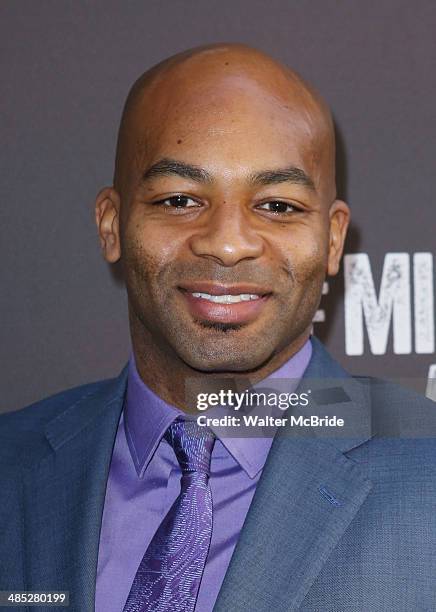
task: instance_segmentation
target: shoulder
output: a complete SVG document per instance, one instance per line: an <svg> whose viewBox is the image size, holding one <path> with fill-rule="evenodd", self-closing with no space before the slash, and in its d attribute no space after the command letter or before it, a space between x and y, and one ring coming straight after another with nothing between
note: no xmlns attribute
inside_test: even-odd
<svg viewBox="0 0 436 612"><path fill-rule="evenodd" d="M0 432L7 428L21 429L34 428L43 425L65 409L80 401L101 391L105 386L109 386L116 379L112 378L81 385L59 392L41 400L35 402L18 410L0 415Z"/></svg>
<svg viewBox="0 0 436 612"><path fill-rule="evenodd" d="M89 399L92 406L92 397L101 395L101 392L110 387L116 379L114 378L94 382L82 385L57 393L18 410L0 415L0 465L23 463L32 454L39 449L43 450L47 445L44 433L47 424L67 410L74 409L75 405L81 403L84 399Z"/></svg>
<svg viewBox="0 0 436 612"><path fill-rule="evenodd" d="M398 402L411 402L414 404L424 404L430 407L436 408L435 402L426 397L422 393L418 392L407 386L385 379L377 377L361 376L352 376L353 380L354 380L362 385L368 385L374 397L381 398Z"/></svg>
<svg viewBox="0 0 436 612"><path fill-rule="evenodd" d="M405 386L381 378L364 376L353 376L344 369L330 354L325 347L316 337L311 336L312 348L312 357L304 376L308 379L331 382L336 381L345 387L349 387L349 381L354 381L358 396L363 399L364 403L370 406L373 413L382 414L400 412L404 415L413 416L413 410L422 410L431 416L436 414L436 403L423 395ZM433 433L436 437L436 428Z"/></svg>
<svg viewBox="0 0 436 612"><path fill-rule="evenodd" d="M390 432L394 434L401 432L404 438L408 434L413 437L436 437L436 403L422 394L412 389L390 381L374 377L353 376L353 378L362 388L370 406L374 425L383 426L382 433L389 433L386 427L396 425L395 429Z"/></svg>
<svg viewBox="0 0 436 612"><path fill-rule="evenodd" d="M423 395L401 385L377 378L352 377L359 385L363 385L370 408L369 412L371 437L367 442L351 451L350 458L369 467L371 476L375 481L396 483L404 494L406 486L413 504L419 496L418 489L426 482L429 486L426 499L436 499L436 403Z"/></svg>

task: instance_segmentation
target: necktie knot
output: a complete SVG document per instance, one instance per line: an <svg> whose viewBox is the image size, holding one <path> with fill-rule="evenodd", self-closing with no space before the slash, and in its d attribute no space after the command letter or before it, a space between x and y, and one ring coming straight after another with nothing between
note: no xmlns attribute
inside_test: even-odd
<svg viewBox="0 0 436 612"><path fill-rule="evenodd" d="M196 422L180 419L176 419L165 432L164 437L170 444L173 448L182 471L183 475L190 472L200 472L210 476L210 470L211 454L215 440L215 436L211 430L205 427L200 427Z"/></svg>

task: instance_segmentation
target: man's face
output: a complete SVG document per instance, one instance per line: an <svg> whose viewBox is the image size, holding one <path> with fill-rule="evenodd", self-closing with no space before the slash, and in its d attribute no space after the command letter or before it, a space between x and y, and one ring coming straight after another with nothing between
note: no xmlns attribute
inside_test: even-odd
<svg viewBox="0 0 436 612"><path fill-rule="evenodd" d="M180 95L175 91L170 104L153 103L155 115L152 127L142 128L141 123L149 113L146 103L135 110L138 127L128 200L121 203L121 253L134 332L148 334L161 350L202 371L244 371L256 369L307 334L320 299L322 285L329 262L331 201L328 191L322 143L308 114L292 108L251 82L243 82L230 78L221 82L219 87L205 86Z"/></svg>

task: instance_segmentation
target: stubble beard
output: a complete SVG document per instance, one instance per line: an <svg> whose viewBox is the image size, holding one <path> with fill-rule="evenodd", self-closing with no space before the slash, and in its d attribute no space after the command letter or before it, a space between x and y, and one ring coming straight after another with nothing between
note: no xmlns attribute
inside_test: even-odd
<svg viewBox="0 0 436 612"><path fill-rule="evenodd" d="M310 329L313 316L319 304L324 276L320 265L310 266L296 275L288 271L290 287L286 296L271 296L277 302L272 313L260 327L256 322L244 324L219 322L195 319L179 304L175 287L166 291L161 288L175 286L166 269L159 270L158 262L146 260L140 249L127 254L128 286L131 333L136 345L151 357L153 353L160 354L159 360L168 367L207 372L238 372L251 371L261 367L276 354L284 350ZM300 296L295 298L300 286ZM257 330L249 331L256 325Z"/></svg>

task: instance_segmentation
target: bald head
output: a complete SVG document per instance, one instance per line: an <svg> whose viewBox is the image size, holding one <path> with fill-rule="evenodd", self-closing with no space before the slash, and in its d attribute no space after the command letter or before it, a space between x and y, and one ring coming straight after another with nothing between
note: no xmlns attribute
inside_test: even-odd
<svg viewBox="0 0 436 612"><path fill-rule="evenodd" d="M320 96L298 74L258 50L239 44L218 44L194 48L170 57L144 73L133 85L126 100L119 131L115 166L114 185L123 200L128 199L132 188L146 165L151 161L158 141L172 130L180 144L189 140L190 130L203 130L205 136L225 136L227 131L239 129L241 139L264 117L269 123L269 129L281 130L286 124L290 124L301 133L303 145L312 159L315 182L321 183L329 202L335 199L335 147L333 123L329 109ZM254 119L250 127L248 120L250 113Z"/></svg>

